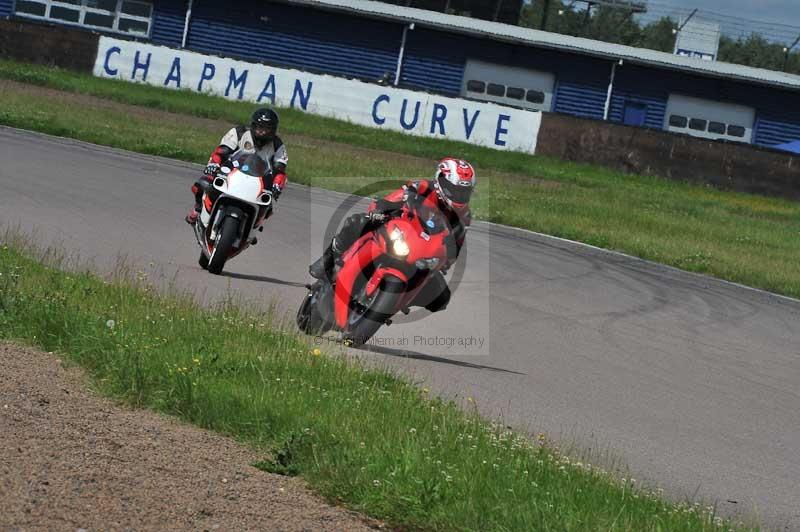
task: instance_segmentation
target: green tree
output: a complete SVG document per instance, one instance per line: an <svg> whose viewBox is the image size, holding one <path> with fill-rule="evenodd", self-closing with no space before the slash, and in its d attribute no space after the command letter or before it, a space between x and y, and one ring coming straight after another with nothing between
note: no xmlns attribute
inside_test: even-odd
<svg viewBox="0 0 800 532"><path fill-rule="evenodd" d="M533 0L529 3L524 3L520 14L519 25L522 26L536 29L540 29L546 0ZM558 14L559 9L564 9L561 0L549 0L547 31L559 32L553 29L553 23Z"/></svg>
<svg viewBox="0 0 800 532"><path fill-rule="evenodd" d="M719 60L733 63L774 70L782 70L785 57L783 50L783 45L770 42L760 35L753 33L748 38L735 40L724 36L720 39Z"/></svg>
<svg viewBox="0 0 800 532"><path fill-rule="evenodd" d="M583 37L586 36L586 30L587 24L584 12L576 10L573 6L561 6L555 9L555 15L551 15L548 26L548 30L567 35ZM555 3L560 4L560 2Z"/></svg>
<svg viewBox="0 0 800 532"><path fill-rule="evenodd" d="M673 32L676 26L672 20L666 17L662 17L661 19L646 26L642 29L641 40L635 46L672 53L674 51L675 35Z"/></svg>
<svg viewBox="0 0 800 532"><path fill-rule="evenodd" d="M606 42L629 45L635 45L641 41L642 31L641 27L633 18L633 14L629 11L621 9L604 6L598 6L593 13L585 31L585 36L594 39Z"/></svg>
<svg viewBox="0 0 800 532"><path fill-rule="evenodd" d="M800 52L794 52L789 55L786 61L787 65L786 72L800 75Z"/></svg>

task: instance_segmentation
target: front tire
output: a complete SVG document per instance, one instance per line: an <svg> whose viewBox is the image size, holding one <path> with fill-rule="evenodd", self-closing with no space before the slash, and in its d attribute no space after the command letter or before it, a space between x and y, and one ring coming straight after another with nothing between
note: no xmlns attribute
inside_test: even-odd
<svg viewBox="0 0 800 532"><path fill-rule="evenodd" d="M239 220L232 217L227 217L223 220L221 229L217 238L213 252L209 261L207 270L213 274L219 275L222 271L232 248L238 233L239 225Z"/></svg>
<svg viewBox="0 0 800 532"><path fill-rule="evenodd" d="M382 282L377 292L363 313L358 313L357 309L351 309L347 331L343 332L343 340L346 345L357 348L366 344L382 325L395 314L399 301L405 290L405 283L398 279L387 277Z"/></svg>
<svg viewBox="0 0 800 532"><path fill-rule="evenodd" d="M201 250L201 252L200 256L198 260L198 265L199 263L200 267L207 271L209 263L209 259Z"/></svg>
<svg viewBox="0 0 800 532"><path fill-rule="evenodd" d="M296 321L299 329L304 333L310 335L320 335L325 333L330 328L320 314L318 309L319 295L319 288L315 288L310 291L306 295L298 311Z"/></svg>

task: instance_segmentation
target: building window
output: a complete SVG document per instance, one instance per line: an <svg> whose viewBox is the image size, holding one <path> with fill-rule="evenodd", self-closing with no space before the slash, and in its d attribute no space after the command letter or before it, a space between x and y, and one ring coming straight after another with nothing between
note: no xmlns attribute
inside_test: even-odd
<svg viewBox="0 0 800 532"><path fill-rule="evenodd" d="M688 121L687 117L682 116L678 115L671 115L669 118L669 125L672 127L683 128L687 127Z"/></svg>
<svg viewBox="0 0 800 532"><path fill-rule="evenodd" d="M484 93L486 88L486 83L482 81L476 80L469 80L467 83L467 90L471 92Z"/></svg>
<svg viewBox="0 0 800 532"><path fill-rule="evenodd" d="M735 125L728 125L727 129L727 133L729 136L741 138L745 136L746 129L744 127Z"/></svg>
<svg viewBox="0 0 800 532"><path fill-rule="evenodd" d="M144 21L131 19L127 18L120 18L119 21L118 31L126 33L134 33L138 34L147 35L148 31L149 23Z"/></svg>
<svg viewBox="0 0 800 532"><path fill-rule="evenodd" d="M467 92L472 93L488 94L488 95L500 98L505 98L513 100L524 100L530 103L537 104L544 104L546 96L544 92L537 90L528 90L518 87L506 87L505 85L497 83L489 83L482 81L473 79L467 81L466 88Z"/></svg>
<svg viewBox="0 0 800 532"><path fill-rule="evenodd" d="M534 90L528 90L526 96L526 101L536 104L543 104L545 100L545 93L540 91Z"/></svg>
<svg viewBox="0 0 800 532"><path fill-rule="evenodd" d="M505 96L505 86L500 84L493 83L489 83L487 89L487 94L494 96L502 97Z"/></svg>
<svg viewBox="0 0 800 532"><path fill-rule="evenodd" d="M525 90L521 88L511 87L506 88L506 97L511 99L522 100L525 94Z"/></svg>
<svg viewBox="0 0 800 532"><path fill-rule="evenodd" d="M45 16L47 10L47 6L45 4L33 1L23 0L18 0L16 3L16 8L17 12L21 12L26 14L43 17Z"/></svg>
<svg viewBox="0 0 800 532"><path fill-rule="evenodd" d="M708 127L708 131L711 133L724 135L726 131L726 125L720 122L710 121Z"/></svg>
<svg viewBox="0 0 800 532"><path fill-rule="evenodd" d="M50 9L49 18L66 22L79 23L81 12L75 9L54 5Z"/></svg>
<svg viewBox="0 0 800 532"><path fill-rule="evenodd" d="M706 120L693 118L689 122L689 128L693 130L700 131L706 131L707 122Z"/></svg>
<svg viewBox="0 0 800 532"><path fill-rule="evenodd" d="M145 36L149 36L152 19L153 3L136 0L16 0L15 13L20 16L45 19L121 33Z"/></svg>
<svg viewBox="0 0 800 532"><path fill-rule="evenodd" d="M151 18L152 7L151 4L145 2L124 0L120 10L121 15L144 18Z"/></svg>

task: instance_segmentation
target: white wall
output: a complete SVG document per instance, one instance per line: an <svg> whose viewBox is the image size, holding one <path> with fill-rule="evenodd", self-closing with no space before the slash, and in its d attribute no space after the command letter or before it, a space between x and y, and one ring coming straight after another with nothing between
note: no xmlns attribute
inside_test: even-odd
<svg viewBox="0 0 800 532"><path fill-rule="evenodd" d="M293 108L370 127L399 131L415 135L450 139L498 149L534 153L541 120L540 112L520 110L493 104L444 97L289 69L283 69L153 45L133 42L102 36L99 40L99 47L94 69L94 75L176 89L183 89L219 95L229 99Z"/></svg>

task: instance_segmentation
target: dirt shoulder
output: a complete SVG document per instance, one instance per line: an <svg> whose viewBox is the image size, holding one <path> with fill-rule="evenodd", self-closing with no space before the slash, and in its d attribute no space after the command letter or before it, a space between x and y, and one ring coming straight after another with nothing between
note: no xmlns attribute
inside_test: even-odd
<svg viewBox="0 0 800 532"><path fill-rule="evenodd" d="M371 530L379 525L338 507L331 507L309 492L300 480L269 474L250 465L263 457L232 440L148 411L127 409L88 391L86 379L79 369L65 366L56 356L0 342L0 530L234 530Z"/></svg>

